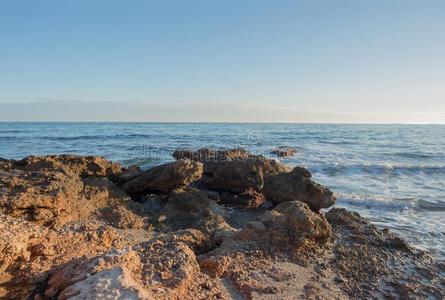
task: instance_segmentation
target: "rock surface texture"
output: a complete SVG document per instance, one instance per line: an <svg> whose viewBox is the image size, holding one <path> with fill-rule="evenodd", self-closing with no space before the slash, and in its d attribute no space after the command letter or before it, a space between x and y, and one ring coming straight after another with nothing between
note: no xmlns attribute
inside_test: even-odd
<svg viewBox="0 0 445 300"><path fill-rule="evenodd" d="M301 299L362 299L367 298L410 299L443 299L445 286L445 265L436 260L428 253L413 248L398 237L373 225L356 213L333 207L326 214L321 209L330 208L336 201L330 190L314 182L306 168L291 168L276 161L253 155L242 149L214 150L205 148L195 151L176 150L172 156L178 160L143 171L134 166L123 168L102 158L65 155L26 158L20 161L0 159L0 299Z"/></svg>

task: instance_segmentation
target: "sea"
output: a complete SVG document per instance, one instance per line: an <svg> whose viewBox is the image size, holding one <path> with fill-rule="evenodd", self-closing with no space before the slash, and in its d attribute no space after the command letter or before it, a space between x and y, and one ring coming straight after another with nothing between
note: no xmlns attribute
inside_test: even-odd
<svg viewBox="0 0 445 300"><path fill-rule="evenodd" d="M338 200L336 206L356 211L368 218L379 227L386 228L405 239L416 247L428 250L441 259L445 259L445 125L431 125L313 124L201 123L12 123L2 122L0 126L0 158L19 159L31 155L40 155L69 153L83 155L99 155L125 165L137 164L145 169L173 160L171 153L177 149L197 149L203 147L223 149L241 147L251 152L280 160L283 164L303 166L310 170L315 180L333 190ZM278 146L288 146L297 148L297 155L287 158L275 158L270 152Z"/></svg>

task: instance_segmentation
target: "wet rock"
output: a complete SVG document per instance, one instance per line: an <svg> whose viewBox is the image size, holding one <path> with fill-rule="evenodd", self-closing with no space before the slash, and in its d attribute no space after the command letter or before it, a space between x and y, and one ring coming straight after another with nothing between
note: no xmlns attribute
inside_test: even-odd
<svg viewBox="0 0 445 300"><path fill-rule="evenodd" d="M311 175L305 168L297 167L290 172L273 175L266 175L264 181L264 188L263 192L267 200L278 203L297 200L308 204L314 211L318 211L322 208L327 208L335 204L336 200L332 192L327 188L316 183L311 180Z"/></svg>
<svg viewBox="0 0 445 300"><path fill-rule="evenodd" d="M288 157L293 156L297 153L297 149L292 147L285 146L281 146L276 148L271 151L271 154L275 155L278 157Z"/></svg>
<svg viewBox="0 0 445 300"><path fill-rule="evenodd" d="M197 180L202 176L203 167L201 163L189 160L178 160L174 162L157 166L144 172L140 175L126 182L122 187L126 192L133 196L138 195L143 195L153 191L164 192L168 192L177 188L184 187Z"/></svg>

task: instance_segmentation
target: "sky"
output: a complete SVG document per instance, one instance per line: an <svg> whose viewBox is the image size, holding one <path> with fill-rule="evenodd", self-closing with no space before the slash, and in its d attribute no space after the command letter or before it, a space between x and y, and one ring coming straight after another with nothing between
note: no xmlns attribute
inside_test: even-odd
<svg viewBox="0 0 445 300"><path fill-rule="evenodd" d="M445 123L445 1L377 0L306 0L254 0L122 1L106 0L0 1L0 121L184 121L207 122L402 123Z"/></svg>

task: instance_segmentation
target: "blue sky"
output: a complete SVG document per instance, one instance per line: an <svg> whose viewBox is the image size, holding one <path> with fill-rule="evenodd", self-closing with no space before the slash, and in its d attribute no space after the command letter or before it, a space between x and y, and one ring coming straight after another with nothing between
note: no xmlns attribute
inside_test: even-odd
<svg viewBox="0 0 445 300"><path fill-rule="evenodd" d="M265 1L261 0L189 1L24 1L0 1L0 120L76 121L228 121L271 122L368 122L445 123L445 1L376 0L334 1Z"/></svg>

